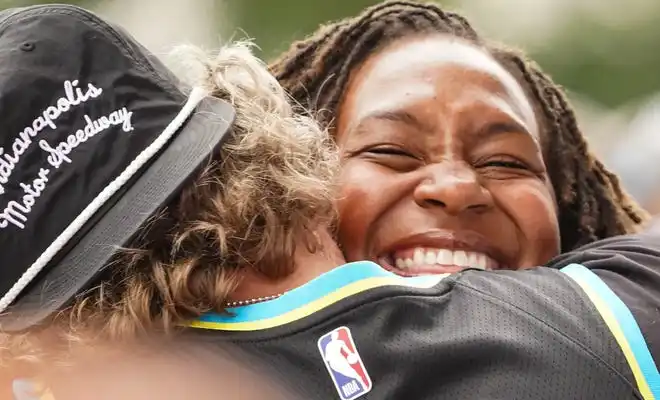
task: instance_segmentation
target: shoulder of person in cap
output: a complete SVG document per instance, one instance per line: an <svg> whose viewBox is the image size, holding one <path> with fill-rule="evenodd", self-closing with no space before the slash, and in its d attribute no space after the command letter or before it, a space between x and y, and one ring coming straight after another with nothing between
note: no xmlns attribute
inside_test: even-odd
<svg viewBox="0 0 660 400"><path fill-rule="evenodd" d="M147 399L151 398L160 400L188 398L193 389L195 399L201 400L205 399L238 398L247 400L268 399L278 400L295 399L272 377L245 365L242 360L231 357L226 353L207 350L203 353L191 346L183 345L175 351L157 346L140 350L129 348L125 349L99 350L91 349L92 353L78 357L64 376L54 376L52 390L54 400L62 400L58 394L63 394L65 400L106 399Z"/></svg>

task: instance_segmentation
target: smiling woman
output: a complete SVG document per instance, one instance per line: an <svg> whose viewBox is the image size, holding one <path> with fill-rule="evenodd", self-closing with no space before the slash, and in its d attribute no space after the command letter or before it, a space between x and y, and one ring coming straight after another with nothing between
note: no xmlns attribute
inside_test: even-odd
<svg viewBox="0 0 660 400"><path fill-rule="evenodd" d="M452 272L466 267L489 268L519 268L540 265L559 252L559 231L553 193L543 161L540 133L533 109L520 86L509 73L485 53L462 41L441 35L401 41L369 58L353 75L338 111L336 138L344 154L340 238L349 259L373 259L390 269L395 268L405 275Z"/></svg>
<svg viewBox="0 0 660 400"><path fill-rule="evenodd" d="M292 45L291 50L270 66L274 73L299 103L317 113L320 121L332 131L343 155L339 238L348 260L370 259L403 275L452 272L469 267L485 269L520 269L544 264L554 256L595 240L637 231L648 216L622 190L617 179L590 152L563 92L535 66L517 53L492 44L480 37L462 16L441 10L437 5L392 1L365 10L361 15L323 27L314 36Z"/></svg>

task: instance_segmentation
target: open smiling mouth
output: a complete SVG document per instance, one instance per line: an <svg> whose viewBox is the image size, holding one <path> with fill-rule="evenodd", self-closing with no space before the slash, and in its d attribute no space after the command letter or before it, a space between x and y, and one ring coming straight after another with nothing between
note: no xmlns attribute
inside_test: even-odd
<svg viewBox="0 0 660 400"><path fill-rule="evenodd" d="M465 250L455 250L443 248L415 247L416 248L397 251L385 256L379 257L378 263L384 268L399 275L406 276L432 275L437 274L454 273L469 268L484 270L492 270L500 268L499 263L489 256L481 252Z"/></svg>

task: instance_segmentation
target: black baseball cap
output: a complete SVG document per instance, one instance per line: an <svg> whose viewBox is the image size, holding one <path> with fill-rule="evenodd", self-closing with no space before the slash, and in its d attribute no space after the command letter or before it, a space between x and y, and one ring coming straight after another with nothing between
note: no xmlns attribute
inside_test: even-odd
<svg viewBox="0 0 660 400"><path fill-rule="evenodd" d="M168 204L217 151L230 130L235 111L229 103L210 97L200 88L185 89L161 62L122 29L81 8L68 5L42 5L32 7L9 9L0 12L0 331L15 331L29 328L64 306L96 279L120 247L125 246L159 209Z"/></svg>

